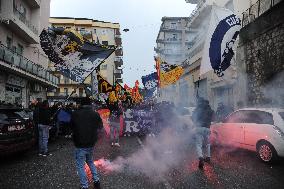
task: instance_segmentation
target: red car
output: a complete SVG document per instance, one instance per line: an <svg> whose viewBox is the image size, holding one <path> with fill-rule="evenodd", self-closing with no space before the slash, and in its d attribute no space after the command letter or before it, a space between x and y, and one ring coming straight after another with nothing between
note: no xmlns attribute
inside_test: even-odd
<svg viewBox="0 0 284 189"><path fill-rule="evenodd" d="M15 108L1 108L0 106L0 153L1 155L5 154L9 154L15 152L23 151L28 149L32 147L35 143L35 134L34 125L28 114L23 109Z"/></svg>

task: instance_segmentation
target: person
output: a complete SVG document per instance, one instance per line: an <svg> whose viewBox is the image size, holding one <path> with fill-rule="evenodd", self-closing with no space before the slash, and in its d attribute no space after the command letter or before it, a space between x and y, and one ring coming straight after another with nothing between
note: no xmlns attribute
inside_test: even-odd
<svg viewBox="0 0 284 189"><path fill-rule="evenodd" d="M199 169L203 169L204 163L205 162L211 163L210 162L211 153L210 148L210 139L209 141L210 135L210 127L212 119L213 114L213 110L211 108L209 104L209 101L202 98L198 98L197 102L197 106L193 112L192 117L193 122L195 126L196 133L195 134L195 144L197 152L197 154L199 158ZM203 153L203 146L205 147L206 151L207 152Z"/></svg>
<svg viewBox="0 0 284 189"><path fill-rule="evenodd" d="M38 113L39 114L34 116L38 116L36 119L36 121L38 125L38 133L39 151L39 156L44 156L44 157L52 155L52 154L48 152L48 146L49 132L51 121L51 112L49 108L49 105L47 100L45 100L39 106Z"/></svg>
<svg viewBox="0 0 284 189"><path fill-rule="evenodd" d="M92 109L91 103L90 99L87 97L81 101L81 106L79 109L72 113L71 118L71 128L73 132L73 141L76 148L75 151L75 157L77 170L80 178L81 188L88 188L89 185L87 177L84 166L86 162L90 169L92 174L95 189L100 189L100 182L96 167L95 168L93 153L95 149L94 146L98 138L98 130L102 129L103 125L102 120L99 114Z"/></svg>
<svg viewBox="0 0 284 189"><path fill-rule="evenodd" d="M111 146L115 146L120 147L119 141L120 127L120 117L123 113L122 109L121 104L120 102L115 102L109 105L111 106L109 107L110 111L110 115L109 119L110 123L110 130Z"/></svg>
<svg viewBox="0 0 284 189"><path fill-rule="evenodd" d="M218 106L216 112L216 121L219 122L223 121L233 110L227 106L226 106L222 103L218 103Z"/></svg>

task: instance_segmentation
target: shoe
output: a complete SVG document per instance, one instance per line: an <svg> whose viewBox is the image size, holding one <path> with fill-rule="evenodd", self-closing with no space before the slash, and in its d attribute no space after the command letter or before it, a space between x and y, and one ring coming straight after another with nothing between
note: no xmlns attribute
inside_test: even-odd
<svg viewBox="0 0 284 189"><path fill-rule="evenodd" d="M113 141L111 144L112 148L114 145Z"/></svg>
<svg viewBox="0 0 284 189"><path fill-rule="evenodd" d="M210 157L206 157L204 160L204 162L208 163L212 162L210 160Z"/></svg>
<svg viewBox="0 0 284 189"><path fill-rule="evenodd" d="M43 156L44 153L40 152L39 151L38 156Z"/></svg>
<svg viewBox="0 0 284 189"><path fill-rule="evenodd" d="M43 153L42 155L43 157L52 156L52 154L47 152L48 153Z"/></svg>
<svg viewBox="0 0 284 189"><path fill-rule="evenodd" d="M120 144L119 143L115 143L114 146L120 147Z"/></svg>
<svg viewBox="0 0 284 189"><path fill-rule="evenodd" d="M101 189L100 185L100 181L96 181L95 183L94 181L94 189Z"/></svg>
<svg viewBox="0 0 284 189"><path fill-rule="evenodd" d="M203 158L199 158L199 165L198 166L200 170L203 170L204 164L204 159Z"/></svg>

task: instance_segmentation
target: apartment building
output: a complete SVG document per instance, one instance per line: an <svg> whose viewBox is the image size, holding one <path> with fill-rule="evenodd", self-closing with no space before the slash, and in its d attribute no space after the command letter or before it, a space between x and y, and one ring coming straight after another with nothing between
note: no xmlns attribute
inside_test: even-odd
<svg viewBox="0 0 284 189"><path fill-rule="evenodd" d="M184 60L185 60L187 56L186 54L187 50L191 47L191 37L189 28L187 27L187 23L189 19L188 17L162 17L162 22L156 41L156 46L153 50L156 52L156 56L161 58L161 60L166 62L170 64L174 64L181 65ZM172 85L167 87L160 90L160 96L159 101L175 101L174 95L175 97L177 90L176 85Z"/></svg>
<svg viewBox="0 0 284 189"><path fill-rule="evenodd" d="M163 17L162 19L162 23L160 29L156 42L157 44L154 50L160 58L170 64L181 64L186 58L186 49L190 48L191 46L190 39L189 30L186 26L188 18L189 17Z"/></svg>
<svg viewBox="0 0 284 189"><path fill-rule="evenodd" d="M57 87L58 79L48 69L48 59L42 50L39 44L39 35L43 28L48 27L48 22L50 11L50 0L0 0L0 101L5 101L6 103L19 104L27 107L32 100L45 100L47 95L47 90Z"/></svg>
<svg viewBox="0 0 284 189"><path fill-rule="evenodd" d="M208 30L212 8L215 5L229 9L242 19L242 14L249 6L251 2L250 1L232 0L186 0L187 3L196 4L196 8L189 17L187 26L189 29L191 47L187 51L186 55L187 55L186 61L183 62L183 66L185 70L184 74L177 85L177 97L175 103L180 104L185 104L192 107L195 103L197 94L202 97L210 100L211 107L215 110L220 102L231 107L236 107L239 99L236 97L237 91L236 85L238 76L235 58L231 61L231 66L226 72L226 77L218 77L211 71L200 76L200 68L204 46Z"/></svg>
<svg viewBox="0 0 284 189"><path fill-rule="evenodd" d="M123 52L121 35L120 30L120 25L117 23L113 23L107 22L84 18L57 17L51 17L49 20L50 26L55 27L61 27L65 28L72 29L78 32L85 38L94 43L99 43L105 45L113 45L117 46L117 50L100 66L99 74L106 79L109 83L113 84L116 82L123 83L122 75L123 73L122 67L123 63ZM52 101L62 101L74 91L75 93L70 97L75 101L79 98L86 96L85 86L81 84L75 82L70 79L65 77L55 70L52 64L50 64L50 69L52 69L57 76L60 77L59 84L59 88L54 92L48 93L48 98ZM93 78L95 74L94 72L86 79L85 84L91 86Z"/></svg>

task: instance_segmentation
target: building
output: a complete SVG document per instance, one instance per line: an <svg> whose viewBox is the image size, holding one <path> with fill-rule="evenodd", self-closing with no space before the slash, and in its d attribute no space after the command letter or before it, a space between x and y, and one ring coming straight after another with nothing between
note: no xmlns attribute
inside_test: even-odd
<svg viewBox="0 0 284 189"><path fill-rule="evenodd" d="M29 103L34 100L42 100L46 99L48 89L57 87L58 78L56 77L48 71L48 59L42 50L39 44L39 34L42 29L48 27L48 22L50 11L50 1L48 0L43 1L35 0L1 0L0 3L0 66L0 101L4 101L7 103L15 104L16 103L28 107Z"/></svg>
<svg viewBox="0 0 284 189"><path fill-rule="evenodd" d="M185 106L194 106L197 95L209 100L212 107L215 111L219 103L222 103L231 107L236 107L238 100L234 96L238 90L236 85L237 81L237 69L235 59L230 63L232 64L226 72L225 77L219 78L212 71L200 76L200 68L204 46L210 22L210 17L213 5L224 7L233 11L237 16L241 17L243 12L250 5L250 1L228 0L186 0L186 2L196 4L196 8L189 17L187 25L189 29L190 47L186 53L187 58L182 64L185 71L182 77L176 85L175 104L182 104Z"/></svg>
<svg viewBox="0 0 284 189"><path fill-rule="evenodd" d="M181 64L186 58L186 49L190 48L191 47L189 31L188 27L186 27L187 23L188 17L163 17L162 22L158 36L156 41L157 45L154 49L158 56L164 61L170 64Z"/></svg>
<svg viewBox="0 0 284 189"><path fill-rule="evenodd" d="M156 40L156 46L153 50L156 52L156 56L161 58L161 60L166 62L170 64L174 64L181 65L184 60L186 59L187 55L186 56L187 49L191 48L191 37L189 29L187 26L187 23L189 19L188 17L163 17L161 21L162 21L161 27ZM165 88L159 90L159 101L175 101L175 98L177 87L176 85L172 85Z"/></svg>
<svg viewBox="0 0 284 189"><path fill-rule="evenodd" d="M99 43L105 45L113 45L117 46L117 50L100 66L99 74L106 79L109 83L113 84L116 82L123 83L122 75L123 73L122 67L123 63L123 53L121 36L120 29L120 25L117 23L113 23L107 22L84 18L55 17L49 18L50 26L56 27L60 27L72 29L79 32L83 37L95 43ZM59 88L55 91L48 94L48 98L52 101L61 101L71 94L74 89L77 91L70 97L75 100L78 98L85 97L86 93L84 85L75 82L65 77L55 70L51 63L49 68L52 69L56 75L60 76ZM89 76L86 80L84 84L91 85L92 81L92 76Z"/></svg>

